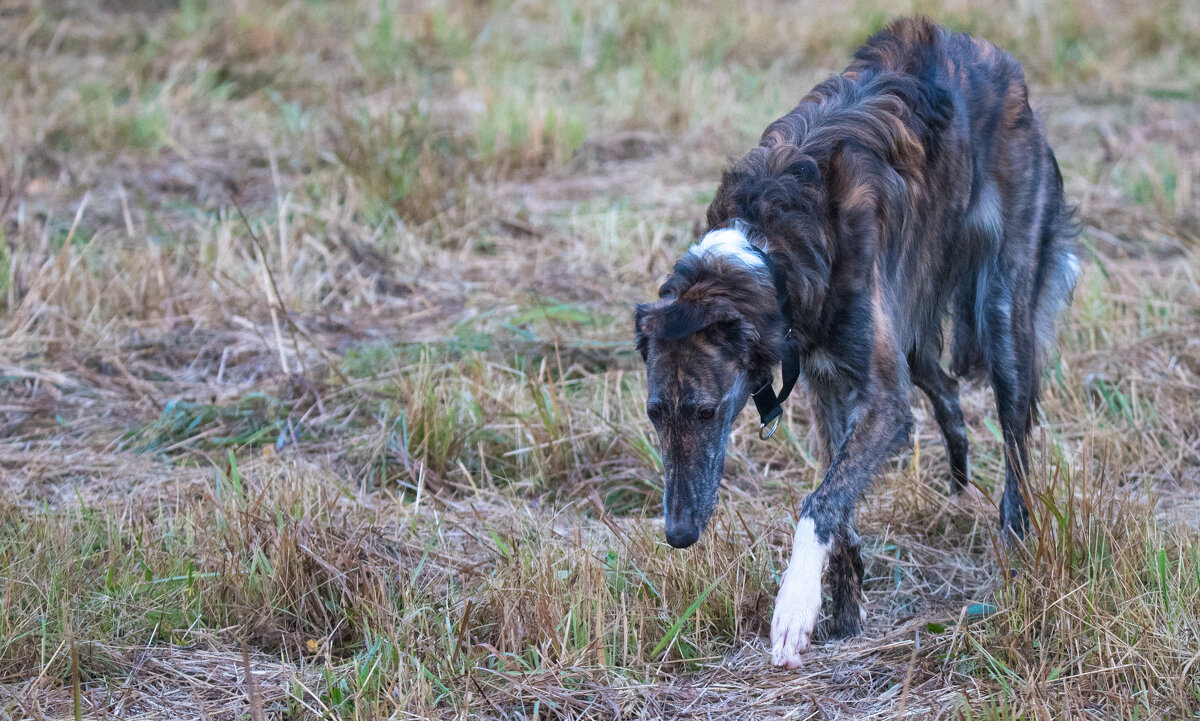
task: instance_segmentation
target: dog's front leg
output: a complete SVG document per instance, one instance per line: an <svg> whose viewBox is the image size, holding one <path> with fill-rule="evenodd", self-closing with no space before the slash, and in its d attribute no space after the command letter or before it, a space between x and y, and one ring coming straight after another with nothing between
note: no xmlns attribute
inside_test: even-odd
<svg viewBox="0 0 1200 721"><path fill-rule="evenodd" d="M782 579L773 614L771 636L773 665L796 669L801 663L801 654L808 649L820 612L822 601L822 576L830 551L830 542L821 543L817 535L815 523L812 518L802 516L797 524L790 561Z"/></svg>
<svg viewBox="0 0 1200 721"><path fill-rule="evenodd" d="M822 483L803 503L793 543L791 559L782 579L773 616L771 636L773 664L796 669L801 663L802 655L808 648L820 613L822 598L822 575L839 538L853 538L853 515L855 506L862 493L870 484L878 468L896 446L904 443L911 428L911 418L903 395L897 393L877 393L876 398L860 416L843 443ZM854 585L853 589L839 587L839 616L847 612L858 614L857 599L859 579L841 579Z"/></svg>

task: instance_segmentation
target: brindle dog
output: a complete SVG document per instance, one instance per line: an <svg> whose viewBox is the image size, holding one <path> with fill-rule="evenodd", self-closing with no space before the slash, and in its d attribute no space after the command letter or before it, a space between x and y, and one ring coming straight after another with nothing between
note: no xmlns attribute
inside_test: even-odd
<svg viewBox="0 0 1200 721"><path fill-rule="evenodd" d="M783 577L772 622L772 655L774 664L795 668L808 645L820 612L822 574L828 569L831 588L830 637L848 637L860 632L862 565L855 526L855 505L887 459L910 443L912 384L928 395L948 449L953 493L969 484L967 441L956 380L941 368L943 317L954 318L950 371L959 378L986 373L994 390L1006 451L1006 477L1000 508L1001 527L1020 538L1030 524L1022 487L1029 468L1028 441L1037 403L1042 356L1053 337L1055 319L1069 302L1080 267L1074 253L1076 224L1053 153L1029 104L1022 68L1011 55L984 41L917 19L902 19L871 38L843 73L820 84L794 109L767 128L758 146L727 169L707 213L708 232L676 265L654 302L636 307L636 343L646 362L649 392L647 411L659 435L665 474L665 530L668 543L683 549L696 541L713 511L732 423L756 388L771 398L773 368L794 358L810 397L827 469L822 484L803 501L788 569Z"/></svg>

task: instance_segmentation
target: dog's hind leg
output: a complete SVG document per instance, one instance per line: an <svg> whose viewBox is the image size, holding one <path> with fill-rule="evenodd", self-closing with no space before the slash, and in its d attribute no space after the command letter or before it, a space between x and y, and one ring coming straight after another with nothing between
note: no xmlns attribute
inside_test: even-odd
<svg viewBox="0 0 1200 721"><path fill-rule="evenodd" d="M936 357L924 356L910 358L910 371L913 382L924 392L931 402L936 420L942 432L951 470L951 493L958 493L968 486L970 474L969 469L968 443L963 415L960 404L958 383L941 369Z"/></svg>
<svg viewBox="0 0 1200 721"><path fill-rule="evenodd" d="M987 298L985 335L987 360L1005 447L1006 479L1000 505L1001 527L1022 539L1029 527L1029 517L1024 494L1025 483L1030 466L1028 441L1031 430L1032 379L1036 371L1036 343L1031 319L1024 304L1013 303L1013 295L1004 281L997 279Z"/></svg>

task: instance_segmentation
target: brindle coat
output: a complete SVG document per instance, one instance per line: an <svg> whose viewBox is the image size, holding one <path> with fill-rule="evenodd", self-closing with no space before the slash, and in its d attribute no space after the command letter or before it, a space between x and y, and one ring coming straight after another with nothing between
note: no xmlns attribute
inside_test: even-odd
<svg viewBox="0 0 1200 721"><path fill-rule="evenodd" d="M1022 485L1029 466L1028 440L1038 398L1041 352L1052 338L1054 320L1069 302L1079 268L1074 252L1075 224L1055 158L1030 106L1021 66L1011 55L982 40L941 28L922 18L896 21L868 41L843 73L816 86L792 111L766 128L759 145L727 169L707 214L708 232L736 226L785 278L794 318L784 318L769 273L730 253L688 253L678 262L655 303L638 306L635 316L637 343L647 363L650 413L663 450L667 539L680 548L695 541L711 514L723 468L727 436L750 391L772 378L788 328L796 340L827 467L823 482L803 503L800 520L811 519L832 587L831 636L848 636L859 632L862 566L854 526L855 504L889 456L910 443L912 384L927 394L945 438L954 492L969 482L967 442L956 379L941 369L943 317L954 318L950 370L960 378L985 372L993 386L1007 453L1006 480L1000 506L1001 526L1020 537L1029 526ZM791 651L808 646L806 633Z"/></svg>

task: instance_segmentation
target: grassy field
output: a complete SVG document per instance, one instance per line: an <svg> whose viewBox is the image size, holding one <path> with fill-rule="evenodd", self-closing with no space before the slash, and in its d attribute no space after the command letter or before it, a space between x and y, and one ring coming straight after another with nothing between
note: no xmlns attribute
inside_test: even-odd
<svg viewBox="0 0 1200 721"><path fill-rule="evenodd" d="M0 4L0 719L213 719L390 718L1197 719L1200 715L1200 12L1195 0L796 2L473 0L123 0L13 3ZM868 619L862 638L818 643L800 672L771 669L765 636L797 506L820 478L803 397L790 405L780 434L761 443L749 412L732 438L721 504L701 543L682 553L662 543L660 466L631 335L631 311L694 238L722 166L893 15L910 10L989 38L1021 58L1083 224L1084 272L1045 382L1044 420L1035 437L1035 539L1011 553L996 549L996 509L949 502L942 440L921 396L913 451L893 463L862 508ZM977 484L994 499L1004 467L990 390L973 383L964 393Z"/></svg>

